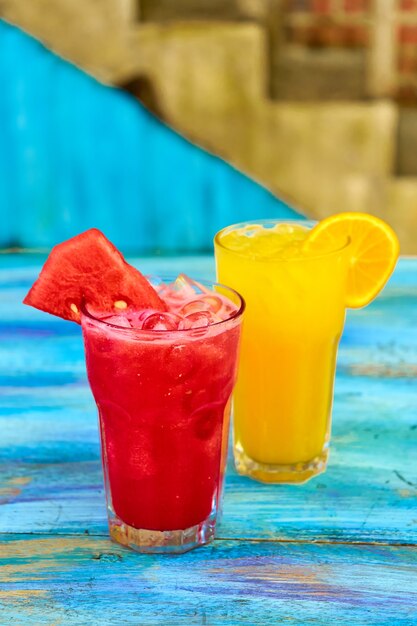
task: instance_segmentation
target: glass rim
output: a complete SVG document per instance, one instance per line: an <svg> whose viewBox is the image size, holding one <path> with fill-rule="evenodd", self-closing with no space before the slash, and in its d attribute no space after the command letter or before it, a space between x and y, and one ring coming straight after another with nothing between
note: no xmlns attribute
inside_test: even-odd
<svg viewBox="0 0 417 626"><path fill-rule="evenodd" d="M311 230L315 225L319 223L319 220L312 220L292 218L285 219L277 218L266 218L268 219L249 220L229 225L219 230L214 237L214 244L227 251L243 258L249 258L255 262L268 262L266 263L295 261L302 262L323 258L334 255L348 248L351 243L351 237L347 234L343 244L331 250L321 252L302 257L291 256L286 258L272 257L253 258L237 250L231 248L221 242L221 236L227 231L231 231L249 225L282 224L299 224Z"/></svg>
<svg viewBox="0 0 417 626"><path fill-rule="evenodd" d="M222 325L241 318L246 308L246 304L245 300L241 294L233 288L218 282L205 279L198 279L192 278L192 280L201 284L204 286L219 287L237 296L240 304L236 311L232 312L226 319L203 326L194 328L165 330L157 329L143 329L132 327L130 328L112 323L98 317L89 311L85 299L81 303L81 323L82 321L82 315L98 323L104 327L119 331L124 331L128 334L141 335L145 336L153 335L161 338L167 335L175 335L182 334L186 335L192 333L197 334L212 328L218 328ZM174 281L179 275L157 275L153 274L144 276L150 282L150 278L157 278L163 281ZM114 316L118 315L115 312Z"/></svg>

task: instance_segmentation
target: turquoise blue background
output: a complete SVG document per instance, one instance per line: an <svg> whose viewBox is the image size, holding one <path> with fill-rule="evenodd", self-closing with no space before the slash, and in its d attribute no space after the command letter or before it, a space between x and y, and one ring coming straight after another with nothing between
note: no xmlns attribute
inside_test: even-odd
<svg viewBox="0 0 417 626"><path fill-rule="evenodd" d="M92 226L100 228L116 245L129 252L195 252L210 250L213 235L219 228L236 221L276 216L288 217L296 215L289 206L221 160L190 143L159 121L132 97L119 90L103 85L47 50L38 42L13 26L0 20L0 247L48 247Z"/></svg>

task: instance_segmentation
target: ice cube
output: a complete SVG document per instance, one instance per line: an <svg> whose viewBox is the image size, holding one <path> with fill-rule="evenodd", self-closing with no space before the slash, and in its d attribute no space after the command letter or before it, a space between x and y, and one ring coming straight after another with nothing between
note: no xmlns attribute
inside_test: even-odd
<svg viewBox="0 0 417 626"><path fill-rule="evenodd" d="M142 330L163 331L172 331L177 329L179 323L177 320L177 316L171 313L163 313L159 312L157 313L152 313L145 318L142 323Z"/></svg>
<svg viewBox="0 0 417 626"><path fill-rule="evenodd" d="M221 298L219 296L213 295L203 295L205 296L201 296L200 301L204 301L204 303L208 306L210 311L213 313L219 313L223 306L223 302Z"/></svg>
<svg viewBox="0 0 417 626"><path fill-rule="evenodd" d="M195 294L194 281L188 277L184 274L180 274L169 286L170 289L183 297L183 298L188 297L193 297Z"/></svg>
<svg viewBox="0 0 417 626"><path fill-rule="evenodd" d="M201 312L205 312L209 311L208 305L203 301L199 299L193 299L185 304L179 309L178 313L183 316L187 316L193 314Z"/></svg>
<svg viewBox="0 0 417 626"><path fill-rule="evenodd" d="M199 312L206 311L204 312L218 313L222 309L223 305L222 299L216 295L210 294L206 294L200 296L185 304L178 312L182 315L187 316L194 313Z"/></svg>
<svg viewBox="0 0 417 626"><path fill-rule="evenodd" d="M130 323L133 328L141 329L144 321L147 318L151 315L160 312L153 309L147 309L139 311L133 311L129 312L128 317Z"/></svg>
<svg viewBox="0 0 417 626"><path fill-rule="evenodd" d="M184 274L180 274L177 278L171 285L172 288L182 295L183 299L186 297L192 297L199 294L210 294L211 290L202 284L190 278Z"/></svg>
<svg viewBox="0 0 417 626"><path fill-rule="evenodd" d="M182 304L195 296L195 292L191 280L183 274L180 274L175 280L169 284L161 285L158 291L159 296L165 301L170 311L175 311L182 306Z"/></svg>
<svg viewBox="0 0 417 626"><path fill-rule="evenodd" d="M168 302L172 301L176 303L184 302L186 300L195 296L195 292L193 282L190 278L184 274L180 274L173 282L168 285L165 285L160 294L162 298L167 298Z"/></svg>
<svg viewBox="0 0 417 626"><path fill-rule="evenodd" d="M253 237L259 234L262 229L262 225L260 224L254 224L250 225L250 224L240 229L236 232L247 237Z"/></svg>
<svg viewBox="0 0 417 626"><path fill-rule="evenodd" d="M217 313L217 316L221 318L221 320L225 320L229 319L232 315L233 314L237 312L238 308L233 302L223 299L222 309Z"/></svg>
<svg viewBox="0 0 417 626"><path fill-rule="evenodd" d="M117 315L112 315L101 318L101 321L103 321L109 324L123 328L131 328L131 325L126 315L127 314L119 314Z"/></svg>
<svg viewBox="0 0 417 626"><path fill-rule="evenodd" d="M200 328L204 328L208 327L211 322L212 317L209 311L196 311L184 317L180 322L178 326L178 330L184 330Z"/></svg>

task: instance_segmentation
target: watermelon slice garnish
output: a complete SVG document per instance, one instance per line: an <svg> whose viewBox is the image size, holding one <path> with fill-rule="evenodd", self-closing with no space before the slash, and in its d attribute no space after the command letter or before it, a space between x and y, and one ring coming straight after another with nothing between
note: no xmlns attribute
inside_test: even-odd
<svg viewBox="0 0 417 626"><path fill-rule="evenodd" d="M80 323L80 312L83 305L96 312L114 312L130 308L136 310L149 308L164 311L166 306L151 285L141 273L125 261L122 255L108 239L98 229L92 228L54 247L50 253L37 279L23 301L26 304L62 318Z"/></svg>

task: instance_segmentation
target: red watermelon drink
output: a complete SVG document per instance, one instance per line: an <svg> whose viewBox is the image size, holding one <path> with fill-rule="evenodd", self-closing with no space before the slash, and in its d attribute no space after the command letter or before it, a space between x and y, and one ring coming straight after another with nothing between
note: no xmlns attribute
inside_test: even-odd
<svg viewBox="0 0 417 626"><path fill-rule="evenodd" d="M213 536L225 466L231 393L234 385L240 322L239 301L237 294L229 292L230 300L213 291L217 286L198 284L183 278L172 284L160 286L169 312L143 311L139 314L120 314L103 320L88 314L85 308L81 318L85 344L89 380L99 410L102 445L111 535L119 542L141 550L183 551L210 540Z"/></svg>
<svg viewBox="0 0 417 626"><path fill-rule="evenodd" d="M53 250L39 278L25 299L26 303L81 323L84 337L88 378L98 407L110 533L114 540L141 552L183 552L213 539L220 502L227 451L230 399L235 380L238 344L244 304L239 295L226 287L194 281L182 275L173 281L147 280L123 260L120 255L99 231L88 231ZM63 266L66 270L65 294L56 299L64 279L59 272ZM76 273L78 283L75 289L68 277ZM119 275L125 271L129 267L123 281ZM94 262L99 258L101 271ZM141 276L138 286L136 272Z"/></svg>

